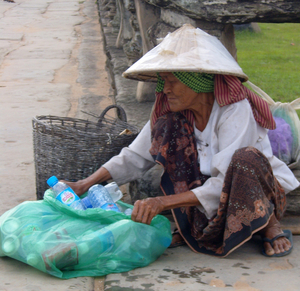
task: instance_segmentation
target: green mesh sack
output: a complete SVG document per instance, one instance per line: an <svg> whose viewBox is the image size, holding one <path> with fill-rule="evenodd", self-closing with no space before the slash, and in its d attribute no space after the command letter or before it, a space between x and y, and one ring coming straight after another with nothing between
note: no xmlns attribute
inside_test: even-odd
<svg viewBox="0 0 300 291"><path fill-rule="evenodd" d="M171 239L170 222L166 217L159 215L153 218L151 225L133 222L130 217L121 212L107 211L100 209L75 210L56 200L52 190L46 190L44 200L24 202L3 214L0 218L1 233L0 256L7 256L25 263L54 276L65 279L82 276L101 276L111 273L116 273L128 271L138 267L144 267L156 260L166 249L170 245ZM118 206L124 210L133 206L118 201Z"/></svg>

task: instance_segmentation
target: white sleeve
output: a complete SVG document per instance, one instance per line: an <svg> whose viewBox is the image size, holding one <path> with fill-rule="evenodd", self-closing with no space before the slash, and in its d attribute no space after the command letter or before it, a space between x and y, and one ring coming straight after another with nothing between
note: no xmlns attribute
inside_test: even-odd
<svg viewBox="0 0 300 291"><path fill-rule="evenodd" d="M122 149L119 155L115 156L103 165L104 169L105 167L111 175L114 181L119 185L135 180L142 177L144 173L156 164L153 159L149 152L151 145L151 135L150 122L148 122L139 134L135 139L129 146Z"/></svg>
<svg viewBox="0 0 300 291"><path fill-rule="evenodd" d="M260 144L262 145L263 149L261 150L268 159L271 165L273 172L274 176L276 177L278 181L285 191L286 194L300 186L299 185L299 182L293 173L290 169L284 162L280 160L275 156L274 157L272 149L268 136L268 134L262 141Z"/></svg>
<svg viewBox="0 0 300 291"><path fill-rule="evenodd" d="M216 213L219 205L222 188L226 172L231 161L233 155L236 150L248 146L255 146L260 134L259 127L253 116L250 105L247 100L232 104L226 108L213 128L212 139L211 141L213 154L211 165L211 176L203 185L192 190L199 200L201 204L199 208L200 211L204 212L207 218L212 218Z"/></svg>

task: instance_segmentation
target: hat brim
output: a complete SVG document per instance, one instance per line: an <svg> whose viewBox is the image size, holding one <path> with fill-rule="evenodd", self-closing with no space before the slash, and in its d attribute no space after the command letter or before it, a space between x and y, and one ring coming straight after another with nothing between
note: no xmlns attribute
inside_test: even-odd
<svg viewBox="0 0 300 291"><path fill-rule="evenodd" d="M189 72L195 72L215 74L230 75L238 77L243 81L247 81L248 77L243 71L234 58L217 38L208 34L200 29L189 25L184 25L183 27L167 35L161 43L148 52L140 59L136 62L123 73L123 77L140 81L157 82L157 73L162 72L178 72L182 71Z"/></svg>

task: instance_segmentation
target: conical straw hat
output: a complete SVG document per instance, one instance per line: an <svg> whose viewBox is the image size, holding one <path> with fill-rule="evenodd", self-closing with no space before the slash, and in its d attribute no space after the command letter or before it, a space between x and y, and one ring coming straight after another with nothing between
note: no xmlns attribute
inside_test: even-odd
<svg viewBox="0 0 300 291"><path fill-rule="evenodd" d="M215 74L232 75L239 77L244 81L248 80L247 74L246 76L236 61L219 40L215 37L210 35L198 28L194 28L192 25L186 24L172 33L168 34L161 43L148 52L140 59L130 67L123 73L123 77L143 81L157 81L156 72L174 72L179 71L198 72L202 72Z"/></svg>

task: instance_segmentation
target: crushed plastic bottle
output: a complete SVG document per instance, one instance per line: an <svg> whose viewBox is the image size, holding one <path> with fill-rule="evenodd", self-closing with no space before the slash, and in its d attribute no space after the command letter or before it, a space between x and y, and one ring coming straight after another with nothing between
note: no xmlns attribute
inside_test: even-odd
<svg viewBox="0 0 300 291"><path fill-rule="evenodd" d="M115 182L111 182L104 186L108 191L113 200L113 202L117 202L119 200L123 197L123 193L122 192L118 186Z"/></svg>
<svg viewBox="0 0 300 291"><path fill-rule="evenodd" d="M118 207L114 202L107 189L103 186L99 184L96 184L89 189L87 197L84 198L80 201L82 201L82 205L86 208L101 208L105 210L112 210L117 212L121 212L120 211Z"/></svg>

